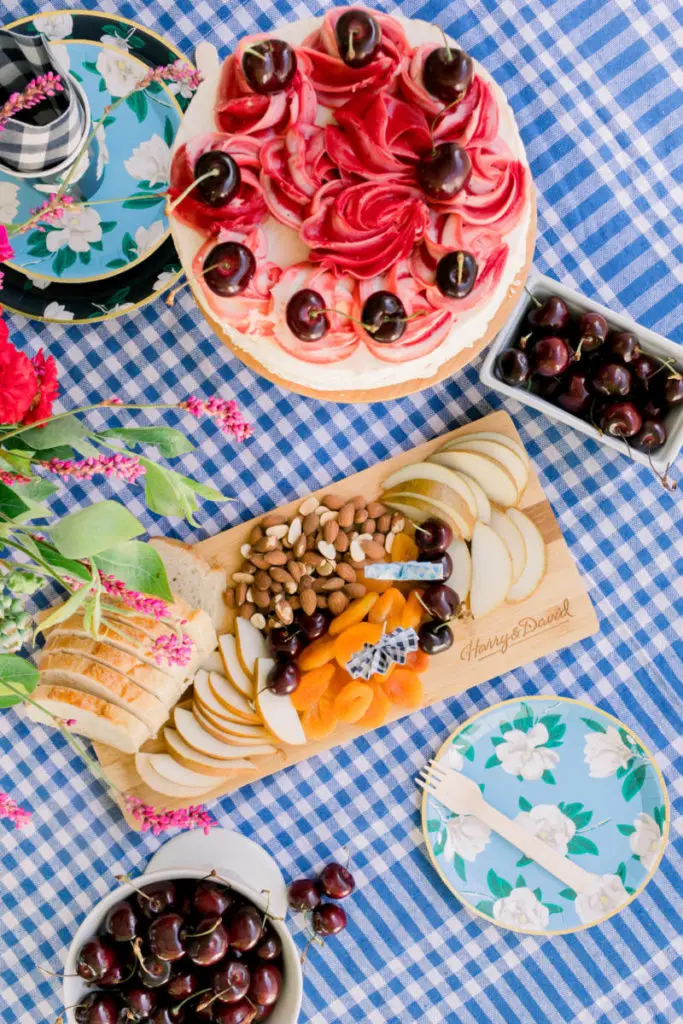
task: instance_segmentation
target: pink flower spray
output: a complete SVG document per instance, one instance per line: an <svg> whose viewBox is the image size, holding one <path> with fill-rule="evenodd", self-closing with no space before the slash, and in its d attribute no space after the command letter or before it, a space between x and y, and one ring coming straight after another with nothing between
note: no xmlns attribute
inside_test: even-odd
<svg viewBox="0 0 683 1024"><path fill-rule="evenodd" d="M16 829L20 829L29 823L33 813L20 807L14 800L4 793L0 793L0 817L8 820L13 823Z"/></svg>

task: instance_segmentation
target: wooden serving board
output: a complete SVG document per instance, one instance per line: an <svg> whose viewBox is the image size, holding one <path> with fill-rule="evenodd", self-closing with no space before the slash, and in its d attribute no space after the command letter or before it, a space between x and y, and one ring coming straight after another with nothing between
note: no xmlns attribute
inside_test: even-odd
<svg viewBox="0 0 683 1024"><path fill-rule="evenodd" d="M423 675L425 707L549 654L558 649L596 633L599 622L551 508L532 469L520 507L538 525L547 546L547 571L539 587L525 602L504 605L484 619L452 622L455 639L452 649L431 659L429 670ZM510 417L501 410L318 491L319 497L331 493L350 498L363 493L369 500L379 496L381 482L401 466L423 460L454 436L480 430L499 431L522 443ZM330 738L287 749L286 754L258 759L258 770L238 773L202 797L200 802L210 802L250 782L355 738L367 730L341 723ZM184 807L196 801L166 798L146 788L136 772L133 757L97 743L94 747L105 774L122 792L133 795L156 807ZM197 549L212 565L224 568L230 576L241 564L240 548L257 520L251 520L197 544ZM285 515L295 514L305 495L278 509ZM405 712L397 706L389 716L389 722L404 716ZM144 749L164 749L161 741L150 741Z"/></svg>

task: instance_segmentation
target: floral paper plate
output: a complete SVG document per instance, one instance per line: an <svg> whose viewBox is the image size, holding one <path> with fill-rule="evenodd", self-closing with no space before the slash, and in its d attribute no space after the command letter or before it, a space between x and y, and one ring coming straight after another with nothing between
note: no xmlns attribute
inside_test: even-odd
<svg viewBox="0 0 683 1024"><path fill-rule="evenodd" d="M593 706L568 698L528 697L497 704L466 721L443 746L436 757L477 781L488 802L568 857L598 876L594 892L578 896L471 815L454 815L425 791L422 806L423 830L429 856L446 885L473 912L502 927L531 934L560 934L577 931L601 922L621 910L641 892L656 870L668 839L669 803L662 775L643 743L621 722Z"/></svg>
<svg viewBox="0 0 683 1024"><path fill-rule="evenodd" d="M56 322L90 322L115 316L144 304L166 289L179 275L181 269L164 212L164 193L170 164L170 151L190 94L183 85L154 85L133 95L114 111L96 135L88 157L76 171L70 194L94 205L67 210L58 222L12 238L15 255L11 263L3 265L5 276L0 302L4 307L32 318ZM42 33L49 41L59 61L81 85L87 95L94 123L99 120L110 100L126 95L149 67L173 63L184 55L147 29L114 15L66 11L39 15L7 25L24 33ZM55 190L54 185L23 181L0 169L0 222L21 222Z"/></svg>

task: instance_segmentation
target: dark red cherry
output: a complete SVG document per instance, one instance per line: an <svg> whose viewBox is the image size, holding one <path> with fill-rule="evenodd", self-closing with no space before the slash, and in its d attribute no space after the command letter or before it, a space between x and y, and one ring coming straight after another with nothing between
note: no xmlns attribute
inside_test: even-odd
<svg viewBox="0 0 683 1024"><path fill-rule="evenodd" d="M352 9L342 14L337 20L335 28L335 34L340 56L346 65L353 68L360 68L365 66L373 60L377 54L381 43L382 34L380 25L369 13L360 9Z"/></svg>
<svg viewBox="0 0 683 1024"><path fill-rule="evenodd" d="M256 1013L253 1019L255 1024L264 1021L270 1017L274 1009L274 1006L256 1006Z"/></svg>
<svg viewBox="0 0 683 1024"><path fill-rule="evenodd" d="M295 621L298 626L308 641L312 641L322 636L326 633L328 625L328 620L324 613L319 609L308 615L300 609L295 613Z"/></svg>
<svg viewBox="0 0 683 1024"><path fill-rule="evenodd" d="M100 979L98 984L104 988L116 988L132 980L137 968L137 962L133 957L131 953L127 952L122 960L117 960L111 969Z"/></svg>
<svg viewBox="0 0 683 1024"><path fill-rule="evenodd" d="M126 900L115 904L109 911L105 919L104 932L116 942L130 942L135 938L138 932L138 919L131 903Z"/></svg>
<svg viewBox="0 0 683 1024"><path fill-rule="evenodd" d="M643 393L632 390L630 397L633 402L639 406L645 419L663 420L666 416L669 410L669 405L664 399L660 388L654 389L650 392L643 390Z"/></svg>
<svg viewBox="0 0 683 1024"><path fill-rule="evenodd" d="M569 347L565 339L552 335L538 338L532 349L530 359L533 371L543 377L553 377L562 374L569 364L571 356Z"/></svg>
<svg viewBox="0 0 683 1024"><path fill-rule="evenodd" d="M478 270L477 262L472 254L463 250L456 250L445 255L439 260L436 270L436 280L437 286L442 294L448 297L456 299L464 299L472 290L476 281Z"/></svg>
<svg viewBox="0 0 683 1024"><path fill-rule="evenodd" d="M416 174L418 183L429 198L439 202L446 202L454 198L468 182L472 168L469 156L464 148L453 142L445 142L439 144L422 156L416 167Z"/></svg>
<svg viewBox="0 0 683 1024"><path fill-rule="evenodd" d="M562 386L562 379L559 377L548 377L539 376L531 378L531 389L533 393L538 395L548 401L554 403L556 398L560 391Z"/></svg>
<svg viewBox="0 0 683 1024"><path fill-rule="evenodd" d="M325 300L320 293L312 289L304 288L294 293L288 301L286 309L286 321L289 328L296 337L307 342L314 342L319 340L326 334L330 327L329 319L323 310L325 309Z"/></svg>
<svg viewBox="0 0 683 1024"><path fill-rule="evenodd" d="M562 384L555 397L556 404L566 411L578 416L586 415L591 403L591 393L589 389L589 372L584 365L571 366L563 378Z"/></svg>
<svg viewBox="0 0 683 1024"><path fill-rule="evenodd" d="M630 368L635 378L646 386L648 386L651 379L661 367L661 363L653 357L645 353L641 353L637 358L632 361Z"/></svg>
<svg viewBox="0 0 683 1024"><path fill-rule="evenodd" d="M322 936L331 936L339 933L347 926L347 915L343 908L331 903L324 903L313 912L312 923L315 932Z"/></svg>
<svg viewBox="0 0 683 1024"><path fill-rule="evenodd" d="M287 626L273 627L268 635L267 644L270 653L276 658L283 657L296 659L305 646L305 638L300 628L294 624Z"/></svg>
<svg viewBox="0 0 683 1024"><path fill-rule="evenodd" d="M136 895L136 901L140 909L146 917L154 917L169 909L174 905L176 898L176 886L170 879L147 884Z"/></svg>
<svg viewBox="0 0 683 1024"><path fill-rule="evenodd" d="M550 296L539 306L534 305L527 317L528 323L535 329L548 333L563 332L567 326L569 321L569 311L565 302L557 296Z"/></svg>
<svg viewBox="0 0 683 1024"><path fill-rule="evenodd" d="M297 69L297 59L295 51L287 42L277 39L267 39L250 44L243 56L242 67L247 83L254 92L266 95L284 91L291 84Z"/></svg>
<svg viewBox="0 0 683 1024"><path fill-rule="evenodd" d="M295 661L284 658L275 661L274 665L269 672L266 681L266 686L274 693L281 696L285 696L291 694L298 688L301 677L301 672Z"/></svg>
<svg viewBox="0 0 683 1024"><path fill-rule="evenodd" d="M436 655L450 648L453 643L453 635L449 626L445 622L431 621L421 625L418 631L418 641L420 649L425 653L429 655Z"/></svg>
<svg viewBox="0 0 683 1024"><path fill-rule="evenodd" d="M471 58L463 51L454 47L444 46L432 50L425 60L423 71L423 81L428 92L449 106L456 103L464 97L473 79L473 63Z"/></svg>
<svg viewBox="0 0 683 1024"><path fill-rule="evenodd" d="M333 862L324 867L320 874L318 881L319 887L326 896L335 900L340 900L349 896L355 890L355 881L350 871L345 867L337 863Z"/></svg>
<svg viewBox="0 0 683 1024"><path fill-rule="evenodd" d="M116 998L112 995L96 992L88 996L77 1005L74 1016L78 1024L117 1024L119 1007Z"/></svg>
<svg viewBox="0 0 683 1024"><path fill-rule="evenodd" d="M243 999L248 992L251 980L251 972L245 963L235 960L226 960L213 976L212 981L213 991L218 1001L226 1003L236 1003Z"/></svg>
<svg viewBox="0 0 683 1024"><path fill-rule="evenodd" d="M415 543L419 551L429 557L442 555L449 547L453 539L453 532L450 526L443 521L436 518L428 518L415 529Z"/></svg>
<svg viewBox="0 0 683 1024"><path fill-rule="evenodd" d="M268 925L267 925L259 942L254 951L256 956L261 960L270 961L275 959L281 955L282 949L281 941L275 931Z"/></svg>
<svg viewBox="0 0 683 1024"><path fill-rule="evenodd" d="M251 904L244 904L228 914L228 924L231 946L238 950L243 951L251 950L257 945L262 933L262 917L256 907Z"/></svg>
<svg viewBox="0 0 683 1024"><path fill-rule="evenodd" d="M630 331L619 331L610 334L606 345L606 351L613 357L628 365L635 361L641 354L639 343L637 337Z"/></svg>
<svg viewBox="0 0 683 1024"><path fill-rule="evenodd" d="M318 907L321 901L320 892L317 885L313 880L306 878L301 878L290 883L288 890L288 898L289 906L294 910L303 912L313 910Z"/></svg>
<svg viewBox="0 0 683 1024"><path fill-rule="evenodd" d="M128 1011L128 1017L130 1021L136 1023L146 1021L150 1015L154 1012L157 1006L157 995L154 991L140 987L134 986L124 990L121 994L125 1007Z"/></svg>
<svg viewBox="0 0 683 1024"><path fill-rule="evenodd" d="M158 1007L149 1020L149 1024L182 1024L185 1020L185 1009L181 1007L168 1006Z"/></svg>
<svg viewBox="0 0 683 1024"><path fill-rule="evenodd" d="M639 431L633 438L632 444L640 450L647 452L652 452L658 450L666 443L668 435L665 424L660 421L653 419L644 419Z"/></svg>
<svg viewBox="0 0 683 1024"><path fill-rule="evenodd" d="M181 968L171 976L167 986L167 992L174 999L181 1001L197 991L199 985L198 976L189 970Z"/></svg>
<svg viewBox="0 0 683 1024"><path fill-rule="evenodd" d="M185 949L181 934L185 926L185 922L182 916L176 913L168 913L156 918L148 928L148 939L151 952L154 956L163 961L174 962L185 956Z"/></svg>
<svg viewBox="0 0 683 1024"><path fill-rule="evenodd" d="M662 396L667 403L672 406L677 406L683 402L683 376L675 372L671 372L664 382L662 388Z"/></svg>
<svg viewBox="0 0 683 1024"><path fill-rule="evenodd" d="M214 208L219 208L228 204L238 194L241 184L241 172L238 164L228 153L217 150L207 152L201 155L195 164L194 173L195 180L211 172L213 176L205 178L197 184L196 189L203 202Z"/></svg>
<svg viewBox="0 0 683 1024"><path fill-rule="evenodd" d="M87 982L99 982L114 966L118 959L115 948L107 942L99 938L95 938L86 943L81 949L78 956L76 970L79 976Z"/></svg>
<svg viewBox="0 0 683 1024"><path fill-rule="evenodd" d="M496 369L498 377L505 383L512 387L518 387L529 379L530 371L529 360L526 352L519 349L508 349L498 354L496 361Z"/></svg>
<svg viewBox="0 0 683 1024"><path fill-rule="evenodd" d="M256 1007L245 999L244 1001L234 1004L221 1004L217 1002L214 1004L213 1017L214 1024L252 1024L256 1019Z"/></svg>
<svg viewBox="0 0 683 1024"><path fill-rule="evenodd" d="M421 598L422 603L432 618L442 622L447 622L453 619L458 613L460 609L460 601L456 592L450 586L440 583L431 583L425 589Z"/></svg>
<svg viewBox="0 0 683 1024"><path fill-rule="evenodd" d="M631 373L624 365L614 362L609 362L598 366L592 373L590 380L593 390L600 395L608 397L624 397L629 394L632 382Z"/></svg>
<svg viewBox="0 0 683 1024"><path fill-rule="evenodd" d="M271 1006L278 1000L282 987L282 976L280 970L274 965L266 963L257 966L252 970L251 981L248 992L248 999L258 1005Z"/></svg>
<svg viewBox="0 0 683 1024"><path fill-rule="evenodd" d="M202 967L212 966L219 962L226 954L231 936L219 916L215 915L201 919L189 929L184 931L184 941L189 959L196 965Z"/></svg>
<svg viewBox="0 0 683 1024"><path fill-rule="evenodd" d="M145 988L156 989L165 986L168 982L171 976L171 965L169 961L162 960L152 955L143 958L142 962L139 969L139 977L142 984Z"/></svg>
<svg viewBox="0 0 683 1024"><path fill-rule="evenodd" d="M207 878L198 883L192 896L192 908L196 914L203 916L223 915L233 902L233 897L229 888L222 884Z"/></svg>
<svg viewBox="0 0 683 1024"><path fill-rule="evenodd" d="M602 315L596 312L585 312L580 315L578 322L579 344L577 348L577 352L589 354L601 347L607 336L610 327Z"/></svg>
<svg viewBox="0 0 683 1024"><path fill-rule="evenodd" d="M440 582L447 582L451 575L453 570L453 565L451 557L447 552L428 554L423 552L418 555L418 561L423 562L429 562L440 565L442 569L442 578Z"/></svg>
<svg viewBox="0 0 683 1024"><path fill-rule="evenodd" d="M247 288L255 272L256 265L254 256L250 249L238 242L225 242L217 245L207 255L203 264L203 276L207 286L215 293L223 297L232 297L241 293Z"/></svg>
<svg viewBox="0 0 683 1024"><path fill-rule="evenodd" d="M609 435L621 438L629 438L638 433L642 425L642 416L633 403L626 401L619 401L608 403L602 411L600 419L600 428Z"/></svg>
<svg viewBox="0 0 683 1024"><path fill-rule="evenodd" d="M383 343L392 343L400 339L406 330L406 310L398 296L389 291L380 290L371 294L362 306L361 319L367 332L373 340Z"/></svg>

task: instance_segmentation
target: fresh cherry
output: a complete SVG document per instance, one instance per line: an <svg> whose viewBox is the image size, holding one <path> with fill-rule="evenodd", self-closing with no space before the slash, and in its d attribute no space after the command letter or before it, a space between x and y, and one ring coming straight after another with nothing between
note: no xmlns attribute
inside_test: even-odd
<svg viewBox="0 0 683 1024"><path fill-rule="evenodd" d="M286 321L289 328L296 337L306 342L317 342L326 334L330 327L330 323L325 311L325 300L320 293L312 289L304 288L294 293L289 300L286 309Z"/></svg>
<svg viewBox="0 0 683 1024"><path fill-rule="evenodd" d="M360 8L347 11L338 18L335 28L335 35L341 58L347 66L354 68L362 68L372 61L378 53L382 36L380 24L368 13Z"/></svg>
<svg viewBox="0 0 683 1024"><path fill-rule="evenodd" d="M212 176L198 182L196 190L207 205L218 209L226 205L238 194L241 184L241 172L238 164L228 153L217 150L207 152L201 155L195 164L194 173L195 180L211 172Z"/></svg>
<svg viewBox="0 0 683 1024"><path fill-rule="evenodd" d="M424 552L419 554L418 561L423 562L427 561L432 563L441 565L442 569L442 578L440 582L447 582L451 575L453 570L453 565L451 557L447 552L437 553L429 555Z"/></svg>
<svg viewBox="0 0 683 1024"><path fill-rule="evenodd" d="M256 1006L256 1013L253 1019L255 1024L259 1024L263 1021L270 1017L273 1011L274 1007L272 1006Z"/></svg>
<svg viewBox="0 0 683 1024"><path fill-rule="evenodd" d="M154 1012L157 1006L157 996L154 991L147 989L134 986L125 990L121 993L124 1004L128 1012L129 1020L136 1023L146 1021L149 1016ZM171 993L169 988L170 995L176 995L176 993Z"/></svg>
<svg viewBox="0 0 683 1024"><path fill-rule="evenodd" d="M512 387L517 387L529 380L530 372L529 360L526 352L519 349L507 349L498 355L496 361L496 368L499 378L505 383Z"/></svg>
<svg viewBox="0 0 683 1024"><path fill-rule="evenodd" d="M662 388L662 395L667 404L673 406L677 406L683 402L683 377L678 373L673 373L666 378Z"/></svg>
<svg viewBox="0 0 683 1024"><path fill-rule="evenodd" d="M421 600L427 611L432 617L440 622L448 622L456 616L460 609L460 601L456 592L450 586L440 583L432 583L427 586L422 595Z"/></svg>
<svg viewBox="0 0 683 1024"><path fill-rule="evenodd" d="M431 621L421 625L418 632L418 642L420 650L429 655L437 655L450 648L453 643L453 635L449 626L445 622Z"/></svg>
<svg viewBox="0 0 683 1024"><path fill-rule="evenodd" d="M129 901L121 901L112 907L105 918L104 933L116 942L130 942L135 938L138 932L138 919L132 905Z"/></svg>
<svg viewBox="0 0 683 1024"><path fill-rule="evenodd" d="M241 293L247 288L255 272L256 264L254 256L250 249L238 242L225 242L217 245L208 253L203 264L203 276L207 286L215 293L223 297L232 297Z"/></svg>
<svg viewBox="0 0 683 1024"><path fill-rule="evenodd" d="M641 353L637 358L632 361L630 368L635 378L647 387L651 379L657 371L661 368L661 363L646 353Z"/></svg>
<svg viewBox="0 0 683 1024"><path fill-rule="evenodd" d="M158 1007L149 1020L149 1024L182 1024L185 1020L185 1009L171 1006L166 1006L162 1007Z"/></svg>
<svg viewBox="0 0 683 1024"><path fill-rule="evenodd" d="M534 305L527 317L528 323L535 329L549 333L562 332L566 328L569 321L569 311L565 302L557 296L550 296L539 306Z"/></svg>
<svg viewBox="0 0 683 1024"><path fill-rule="evenodd" d="M197 989L199 984L197 975L186 969L180 969L178 972L173 974L168 983L167 988L168 994L175 999L182 1000L193 994Z"/></svg>
<svg viewBox="0 0 683 1024"><path fill-rule="evenodd" d="M226 1003L237 1003L246 996L249 989L252 975L246 964L237 960L227 960L213 976L212 981L213 991L218 1001Z"/></svg>
<svg viewBox="0 0 683 1024"><path fill-rule="evenodd" d="M274 665L270 670L266 679L266 685L269 690L278 695L285 696L291 694L298 688L301 677L301 672L296 662L283 658L275 661Z"/></svg>
<svg viewBox="0 0 683 1024"><path fill-rule="evenodd" d="M192 899L192 909L199 915L204 916L223 915L231 905L233 900L231 892L225 885L205 878L197 884Z"/></svg>
<svg viewBox="0 0 683 1024"><path fill-rule="evenodd" d="M259 942L254 951L256 956L262 960L270 961L276 959L281 955L282 949L281 941L275 931L268 925L267 925Z"/></svg>
<svg viewBox="0 0 683 1024"><path fill-rule="evenodd" d="M476 281L478 270L477 262L472 254L463 250L456 250L445 255L439 260L436 270L436 280L437 286L442 294L448 297L456 299L464 299L472 290Z"/></svg>
<svg viewBox="0 0 683 1024"><path fill-rule="evenodd" d="M419 551L430 558L442 555L449 547L453 539L453 532L450 526L443 521L436 518L428 518L415 531L415 543Z"/></svg>
<svg viewBox="0 0 683 1024"><path fill-rule="evenodd" d="M418 183L429 198L439 202L446 202L454 198L468 182L472 168L469 156L464 148L453 142L445 142L437 145L430 151L423 155L417 165L416 172Z"/></svg>
<svg viewBox="0 0 683 1024"><path fill-rule="evenodd" d="M76 971L81 978L90 983L100 981L114 966L117 962L117 954L113 946L101 939L95 938L86 943L81 949L77 960Z"/></svg>
<svg viewBox="0 0 683 1024"><path fill-rule="evenodd" d="M578 416L586 415L591 403L591 393L589 389L589 373L584 365L571 366L563 379L561 387L555 396L555 400L558 406L571 413Z"/></svg>
<svg viewBox="0 0 683 1024"><path fill-rule="evenodd" d="M626 401L610 402L601 412L600 421L600 428L609 435L621 438L628 438L638 433L642 425L642 416L633 403Z"/></svg>
<svg viewBox="0 0 683 1024"><path fill-rule="evenodd" d="M174 962L181 959L185 956L185 950L181 933L185 926L184 918L176 913L169 913L156 918L148 928L148 939L151 952L154 956L163 961Z"/></svg>
<svg viewBox="0 0 683 1024"><path fill-rule="evenodd" d="M251 950L256 946L262 935L262 917L256 907L250 904L244 904L228 914L228 924L231 947L241 951Z"/></svg>
<svg viewBox="0 0 683 1024"><path fill-rule="evenodd" d="M578 321L579 343L577 350L577 356L584 353L589 354L601 347L607 337L609 326L605 318L597 312L586 312L581 314Z"/></svg>
<svg viewBox="0 0 683 1024"><path fill-rule="evenodd" d="M289 906L294 910L303 912L316 909L321 904L321 896L317 885L312 879L302 878L294 881L289 885L288 892L288 898Z"/></svg>
<svg viewBox="0 0 683 1024"><path fill-rule="evenodd" d="M177 894L175 884L169 879L148 884L140 889L136 897L137 903L140 909L146 917L154 917L171 908L175 904Z"/></svg>
<svg viewBox="0 0 683 1024"><path fill-rule="evenodd" d="M308 615L300 609L295 614L295 621L298 626L308 641L312 641L322 636L327 632L328 624L328 620L324 613L319 609Z"/></svg>
<svg viewBox="0 0 683 1024"><path fill-rule="evenodd" d="M544 377L554 377L560 375L566 370L571 358L569 346L565 340L557 336L550 335L539 338L534 345L531 354L531 365L534 372Z"/></svg>
<svg viewBox="0 0 683 1024"><path fill-rule="evenodd" d="M282 976L280 970L272 964L265 963L257 966L252 970L251 981L248 992L248 998L258 1005L271 1006L278 1000L282 987Z"/></svg>
<svg viewBox="0 0 683 1024"><path fill-rule="evenodd" d="M382 343L392 343L400 339L406 330L406 311L400 299L394 293L384 290L380 290L371 294L362 306L361 320L367 332L373 340Z"/></svg>
<svg viewBox="0 0 683 1024"><path fill-rule="evenodd" d="M630 331L612 332L607 341L606 350L611 356L623 362L628 365L633 362L640 356L641 352L637 337Z"/></svg>
<svg viewBox="0 0 683 1024"><path fill-rule="evenodd" d="M349 896L355 890L355 881L350 871L345 867L337 863L333 862L324 867L318 879L318 884L324 895L332 899L340 900Z"/></svg>
<svg viewBox="0 0 683 1024"><path fill-rule="evenodd" d="M343 908L331 903L324 903L313 912L312 921L313 928L316 933L322 936L331 936L339 933L347 926L347 915Z"/></svg>
<svg viewBox="0 0 683 1024"><path fill-rule="evenodd" d="M614 362L608 362L597 367L591 375L590 383L594 391L603 396L610 397L624 397L629 394L632 382L631 373L624 365Z"/></svg>
<svg viewBox="0 0 683 1024"><path fill-rule="evenodd" d="M143 958L139 971L140 980L143 986L150 989L156 989L165 986L168 982L171 976L171 965L169 961L162 960L152 955Z"/></svg>
<svg viewBox="0 0 683 1024"><path fill-rule="evenodd" d="M75 1010L75 1019L78 1024L117 1024L119 1006L114 996L96 992L88 996L78 1004Z"/></svg>
<svg viewBox="0 0 683 1024"><path fill-rule="evenodd" d="M251 44L243 55L242 68L247 83L254 92L265 95L282 92L291 84L297 69L297 59L295 51L287 42L277 39L267 39Z"/></svg>
<svg viewBox="0 0 683 1024"><path fill-rule="evenodd" d="M267 639L267 645L270 653L277 658L286 657L293 659L297 658L305 646L305 638L300 628L296 624L281 626L271 629Z"/></svg>
<svg viewBox="0 0 683 1024"><path fill-rule="evenodd" d="M644 419L639 431L633 438L632 444L640 450L647 452L655 451L662 447L666 442L668 434L665 424L658 420L654 419Z"/></svg>
<svg viewBox="0 0 683 1024"><path fill-rule="evenodd" d="M213 1017L214 1024L252 1024L256 1019L257 1008L245 999L244 1001L234 1004L219 1004L218 1002L214 1004Z"/></svg>
<svg viewBox="0 0 683 1024"><path fill-rule="evenodd" d="M665 418L669 410L669 406L663 397L661 389L657 388L650 391L638 387L633 389L630 395L631 400L640 408L644 418L662 420Z"/></svg>
<svg viewBox="0 0 683 1024"><path fill-rule="evenodd" d="M206 967L215 965L224 957L228 949L229 942L232 937L232 932L228 933L219 916L211 916L201 919L192 928L192 932L184 932L184 940L189 959L197 966Z"/></svg>
<svg viewBox="0 0 683 1024"><path fill-rule="evenodd" d="M110 970L99 980L99 986L106 988L114 988L130 981L135 974L137 963L131 955L125 955L124 960L117 960Z"/></svg>
<svg viewBox="0 0 683 1024"><path fill-rule="evenodd" d="M444 46L432 50L425 60L423 71L423 81L428 92L449 106L456 103L464 97L473 79L473 63L471 58L463 51L454 47Z"/></svg>

